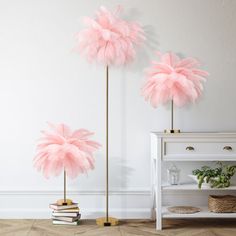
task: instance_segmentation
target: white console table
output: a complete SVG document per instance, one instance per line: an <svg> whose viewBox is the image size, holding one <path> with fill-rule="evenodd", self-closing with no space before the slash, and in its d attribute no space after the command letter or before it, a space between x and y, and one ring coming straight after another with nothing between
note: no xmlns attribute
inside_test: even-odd
<svg viewBox="0 0 236 236"><path fill-rule="evenodd" d="M236 218L236 213L213 213L208 211L207 202L208 194L224 194L236 190L236 186L232 184L229 188L221 189L204 188L199 190L196 183L191 183L191 180L187 176L187 174L191 174L192 170L199 166L201 164L217 161L236 161L236 133L184 133L174 134L158 133L152 132L151 137L152 183L153 210L153 214L156 219L156 228L161 231L162 227L162 219L165 218ZM182 182L178 185L169 185L163 182L166 170L166 167L171 161L177 165L183 165L185 168L185 172L182 177ZM169 203L180 205L192 204L193 207L196 204L195 195L203 195L199 204L204 201L204 205L196 206L201 208L201 212L192 214L178 214L169 212L167 209ZM178 190L179 200L175 197ZM163 198L164 194L167 194L167 198ZM176 204L177 201L180 204Z"/></svg>

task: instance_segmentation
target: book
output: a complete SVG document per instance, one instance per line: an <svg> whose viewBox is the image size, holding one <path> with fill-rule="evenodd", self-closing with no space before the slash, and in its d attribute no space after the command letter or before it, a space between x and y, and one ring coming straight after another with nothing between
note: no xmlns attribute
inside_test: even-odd
<svg viewBox="0 0 236 236"><path fill-rule="evenodd" d="M80 210L78 206L77 208L68 209L54 210L53 211L54 213L61 212L73 213L74 212L79 213Z"/></svg>
<svg viewBox="0 0 236 236"><path fill-rule="evenodd" d="M67 217L76 217L80 214L76 212L72 213L74 212L54 212L53 211L52 216L56 217L60 216L64 217L62 216Z"/></svg>
<svg viewBox="0 0 236 236"><path fill-rule="evenodd" d="M68 209L77 208L78 204L76 203L74 203L70 205L59 205L55 203L51 204L48 206L52 209L57 210L61 210Z"/></svg>
<svg viewBox="0 0 236 236"><path fill-rule="evenodd" d="M58 220L54 220L51 222L55 225L78 225L79 223L79 221L71 222L62 221Z"/></svg>
<svg viewBox="0 0 236 236"><path fill-rule="evenodd" d="M52 219L55 220L63 221L68 222L74 222L79 220L81 216L81 215L76 216L78 217L58 217L52 216Z"/></svg>

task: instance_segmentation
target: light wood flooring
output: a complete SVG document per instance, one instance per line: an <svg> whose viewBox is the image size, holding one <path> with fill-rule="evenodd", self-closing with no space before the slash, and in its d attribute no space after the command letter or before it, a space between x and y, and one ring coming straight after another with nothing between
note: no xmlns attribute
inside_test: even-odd
<svg viewBox="0 0 236 236"><path fill-rule="evenodd" d="M161 231L155 231L155 223L151 221L141 220L129 220L120 222L119 226L111 227L98 227L93 220L82 220L80 226L53 226L50 220L0 220L0 235L3 236L77 236L131 236L138 235L151 236L155 235L166 236L236 236L236 221L234 220L195 220L164 220L164 229Z"/></svg>

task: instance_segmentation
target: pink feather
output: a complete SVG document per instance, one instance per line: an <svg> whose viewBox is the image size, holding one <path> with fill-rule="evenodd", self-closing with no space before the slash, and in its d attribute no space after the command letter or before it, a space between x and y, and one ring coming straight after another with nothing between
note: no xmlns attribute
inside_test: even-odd
<svg viewBox="0 0 236 236"><path fill-rule="evenodd" d="M96 13L96 18L91 18L87 17L84 19L84 23L87 27L87 28L78 33L76 37L77 41L76 50L80 53L86 57L89 62L97 61L98 62L107 65L122 65L131 62L135 57L135 46L141 43L145 39L144 34L142 27L138 24L134 22L129 22L122 19L119 16L121 9L119 6L114 13L109 11L105 7L101 7Z"/></svg>
<svg viewBox="0 0 236 236"><path fill-rule="evenodd" d="M152 106L155 107L159 106L160 104L164 104L173 99L175 105L182 106L189 102L194 102L201 94L203 89L202 82L206 80L205 77L209 76L208 72L198 69L200 62L193 58L189 58L181 59L175 54L171 52L163 54L159 52L157 54L160 58L159 62L153 61L151 67L147 71L147 79L145 84L142 90L142 94L146 100L149 100Z"/></svg>
<svg viewBox="0 0 236 236"><path fill-rule="evenodd" d="M80 129L73 132L70 129L67 125L63 124L53 125L55 124L49 124L51 131L42 131L43 137L41 137L37 146L37 154L34 160L34 166L38 171L42 171L45 177L49 178L50 175L57 176L65 169L69 177L73 178L77 177L80 173L85 173L89 170L94 168L94 164L95 160L93 154L100 146L100 144L96 142L89 139L93 134L93 133L85 129Z"/></svg>

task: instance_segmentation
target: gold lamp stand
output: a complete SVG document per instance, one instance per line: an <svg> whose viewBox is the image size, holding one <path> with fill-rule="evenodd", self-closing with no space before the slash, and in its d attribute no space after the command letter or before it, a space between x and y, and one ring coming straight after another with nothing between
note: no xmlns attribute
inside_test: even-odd
<svg viewBox="0 0 236 236"><path fill-rule="evenodd" d="M167 133L180 133L180 130L179 129L175 129L173 128L174 126L174 107L173 98L171 101L171 129L165 129L164 132Z"/></svg>
<svg viewBox="0 0 236 236"><path fill-rule="evenodd" d="M117 219L113 217L109 217L109 157L108 159L109 153L109 68L110 67L106 66L106 189L105 193L106 197L106 216L101 218L96 219L96 221L97 225L102 226L113 226L118 225L118 219Z"/></svg>
<svg viewBox="0 0 236 236"><path fill-rule="evenodd" d="M67 199L66 196L66 172L64 169L64 198L62 199L57 200L57 204L60 205L72 205L73 201L71 199Z"/></svg>

